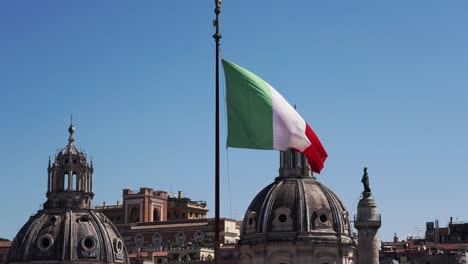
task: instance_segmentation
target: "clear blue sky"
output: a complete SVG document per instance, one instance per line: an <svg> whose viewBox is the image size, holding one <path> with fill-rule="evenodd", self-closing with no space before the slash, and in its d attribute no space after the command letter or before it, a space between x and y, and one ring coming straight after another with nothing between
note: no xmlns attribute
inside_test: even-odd
<svg viewBox="0 0 468 264"><path fill-rule="evenodd" d="M46 172L48 157L67 144L69 116L74 115L76 144L95 160L94 205L121 200L121 189L146 186L171 192L182 191L194 200L206 200L214 216L214 80L213 1L60 1L0 1L0 166L1 170L0 237L13 238L19 229L46 199ZM353 215L361 190L362 167L368 166L371 186L383 217L380 239L390 240L395 232L403 239L407 234L422 235L426 221L437 219L445 226L450 216L468 221L468 204L466 200L468 161L468 21L466 1L397 0L393 1L272 1L224 0L221 14L222 56L247 68L264 78L294 104L320 137L329 154L325 167L318 179L334 190ZM241 219L252 198L277 176L278 152L222 148L221 154L222 200L221 216ZM221 134L224 143L226 132L223 105Z"/></svg>

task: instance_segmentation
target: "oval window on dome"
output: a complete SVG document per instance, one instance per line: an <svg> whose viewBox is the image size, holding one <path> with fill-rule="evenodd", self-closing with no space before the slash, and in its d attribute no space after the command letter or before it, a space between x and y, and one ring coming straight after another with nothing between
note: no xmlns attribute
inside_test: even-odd
<svg viewBox="0 0 468 264"><path fill-rule="evenodd" d="M326 222L328 219L326 215L325 214L321 214L319 218L322 223Z"/></svg>
<svg viewBox="0 0 468 264"><path fill-rule="evenodd" d="M280 214L282 215L279 215L278 219L281 223L285 223L287 220L287 216L284 214Z"/></svg>
<svg viewBox="0 0 468 264"><path fill-rule="evenodd" d="M95 238L91 236L86 236L88 237L83 238L81 242L81 246L86 250L93 250L96 246L97 242Z"/></svg>
<svg viewBox="0 0 468 264"><path fill-rule="evenodd" d="M123 248L123 244L121 240L120 239L116 239L114 242L114 248L115 254L116 252L118 254L122 252Z"/></svg>
<svg viewBox="0 0 468 264"><path fill-rule="evenodd" d="M37 244L38 248L42 251L47 251L53 246L54 242L54 240L52 236L48 234L47 234L40 236L37 242Z"/></svg>

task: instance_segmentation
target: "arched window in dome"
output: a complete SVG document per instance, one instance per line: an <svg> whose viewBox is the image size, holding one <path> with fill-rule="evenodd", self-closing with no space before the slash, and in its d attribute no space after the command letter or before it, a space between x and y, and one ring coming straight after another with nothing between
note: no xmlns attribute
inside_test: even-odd
<svg viewBox="0 0 468 264"><path fill-rule="evenodd" d="M140 211L138 207L133 207L132 209L131 207L130 213L128 217L128 222L131 223L136 223L140 221Z"/></svg>
<svg viewBox="0 0 468 264"><path fill-rule="evenodd" d="M247 234L255 233L256 231L256 213L252 211L248 211L245 216L244 225L246 235Z"/></svg>
<svg viewBox="0 0 468 264"><path fill-rule="evenodd" d="M315 212L313 212L311 219L311 229L314 230L316 229L316 227L317 213Z"/></svg>
<svg viewBox="0 0 468 264"><path fill-rule="evenodd" d="M349 227L349 221L348 214L345 210L345 212L343 212L343 217L344 227L344 231L349 234L350 232L351 234Z"/></svg>

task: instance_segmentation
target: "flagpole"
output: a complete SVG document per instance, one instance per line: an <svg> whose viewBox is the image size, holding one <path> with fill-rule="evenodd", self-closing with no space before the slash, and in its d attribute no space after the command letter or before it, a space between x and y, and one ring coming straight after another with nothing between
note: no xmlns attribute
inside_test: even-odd
<svg viewBox="0 0 468 264"><path fill-rule="evenodd" d="M218 18L221 11L221 4L222 0L215 0L215 7L214 11L217 16L213 22L215 29L215 33L212 37L215 39L216 57L216 79L215 116L216 121L215 122L215 233L214 244L215 264L221 264L220 239L220 176L219 143L219 50L221 35L219 32L219 20Z"/></svg>

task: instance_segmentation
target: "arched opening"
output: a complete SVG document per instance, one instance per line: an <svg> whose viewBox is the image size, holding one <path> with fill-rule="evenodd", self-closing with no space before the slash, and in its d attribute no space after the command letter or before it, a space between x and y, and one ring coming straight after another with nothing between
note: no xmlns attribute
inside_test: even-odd
<svg viewBox="0 0 468 264"><path fill-rule="evenodd" d="M78 174L74 173L72 175L72 186L71 190L73 191L77 191L78 181L77 175Z"/></svg>
<svg viewBox="0 0 468 264"><path fill-rule="evenodd" d="M63 178L63 182L64 182L62 190L64 191L68 190L69 184L69 177L68 173L65 173Z"/></svg>
<svg viewBox="0 0 468 264"><path fill-rule="evenodd" d="M139 208L135 207L133 207L130 211L129 217L128 218L128 222L131 223L136 223L140 221L140 213Z"/></svg>
<svg viewBox="0 0 468 264"><path fill-rule="evenodd" d="M153 246L157 247L155 248L160 248L162 245L162 236L158 233L157 233L153 235Z"/></svg>
<svg viewBox="0 0 468 264"><path fill-rule="evenodd" d="M314 230L316 229L316 224L317 214L315 211L312 215L311 222L311 229Z"/></svg>
<svg viewBox="0 0 468 264"><path fill-rule="evenodd" d="M160 221L160 214L158 209L154 209L153 212L153 221Z"/></svg>

